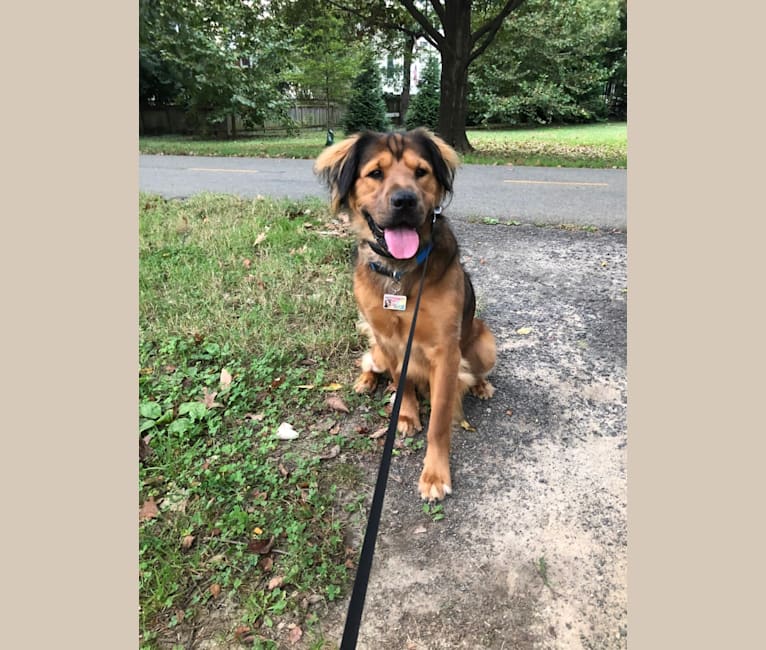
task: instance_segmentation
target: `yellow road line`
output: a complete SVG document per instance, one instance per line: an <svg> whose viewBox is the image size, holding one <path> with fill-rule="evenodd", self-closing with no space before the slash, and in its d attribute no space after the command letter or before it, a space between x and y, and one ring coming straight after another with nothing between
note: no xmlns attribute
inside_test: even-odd
<svg viewBox="0 0 766 650"><path fill-rule="evenodd" d="M502 182L508 183L531 184L541 184L564 185L573 185L596 186L608 186L608 183L598 182L568 182L546 181L524 180L505 180Z"/></svg>
<svg viewBox="0 0 766 650"><path fill-rule="evenodd" d="M233 173L258 173L258 170L234 169L229 169L207 168L187 168L188 170L193 171L208 171L212 172Z"/></svg>

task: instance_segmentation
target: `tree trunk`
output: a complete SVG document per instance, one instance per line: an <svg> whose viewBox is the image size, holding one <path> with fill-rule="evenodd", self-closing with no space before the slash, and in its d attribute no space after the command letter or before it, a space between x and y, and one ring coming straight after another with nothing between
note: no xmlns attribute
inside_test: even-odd
<svg viewBox="0 0 766 650"><path fill-rule="evenodd" d="M471 2L452 1L445 3L445 13L443 21L444 39L441 49L441 74L440 87L441 97L440 101L438 134L449 144L461 153L473 150L467 138L465 128L468 110L468 67L472 44L471 33Z"/></svg>
<svg viewBox="0 0 766 650"><path fill-rule="evenodd" d="M411 74L414 48L415 46L415 37L411 35L407 35L406 45L406 49L404 53L402 80L402 91L400 99L400 122L403 128L406 124L406 115L410 99L411 83Z"/></svg>

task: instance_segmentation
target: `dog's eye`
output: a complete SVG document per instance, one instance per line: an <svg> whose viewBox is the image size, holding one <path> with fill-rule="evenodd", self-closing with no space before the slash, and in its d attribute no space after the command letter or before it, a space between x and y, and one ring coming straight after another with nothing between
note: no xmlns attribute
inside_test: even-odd
<svg viewBox="0 0 766 650"><path fill-rule="evenodd" d="M417 178L421 178L428 174L428 170L425 169L425 168L419 167L415 170L415 177Z"/></svg>
<svg viewBox="0 0 766 650"><path fill-rule="evenodd" d="M376 179L382 179L383 177L383 172L379 169L375 169L373 170L367 174L368 177Z"/></svg>

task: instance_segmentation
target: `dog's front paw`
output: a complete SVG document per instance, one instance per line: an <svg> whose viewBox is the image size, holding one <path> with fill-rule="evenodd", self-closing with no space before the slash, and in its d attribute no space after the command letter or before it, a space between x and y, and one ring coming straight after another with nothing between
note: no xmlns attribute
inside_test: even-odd
<svg viewBox="0 0 766 650"><path fill-rule="evenodd" d="M486 400L490 398L494 395L495 389L491 383L485 379L480 379L476 384L469 389L471 394L483 400Z"/></svg>
<svg viewBox="0 0 766 650"><path fill-rule="evenodd" d="M452 493L449 465L448 461L441 461L435 462L425 458L424 467L419 480L419 491L422 499L431 501L436 500L442 500L447 495Z"/></svg>
<svg viewBox="0 0 766 650"><path fill-rule="evenodd" d="M354 391L359 394L368 394L375 390L378 381L377 376L374 372L368 371L363 371L357 379L354 385Z"/></svg>

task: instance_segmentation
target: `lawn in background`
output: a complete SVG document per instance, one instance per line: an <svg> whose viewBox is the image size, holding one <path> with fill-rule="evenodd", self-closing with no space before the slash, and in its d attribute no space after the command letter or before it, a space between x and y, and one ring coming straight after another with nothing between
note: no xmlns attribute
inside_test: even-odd
<svg viewBox="0 0 766 650"><path fill-rule="evenodd" d="M606 168L611 167L623 168L627 166L627 126L625 122L604 123L569 126L550 126L502 130L468 130L468 139L476 150L461 157L464 163ZM140 137L139 142L140 153L148 154L268 157L313 159L323 150L326 136L324 131L306 131L296 136L255 137L226 140L203 139L181 136ZM339 129L334 136L337 142L345 136Z"/></svg>

